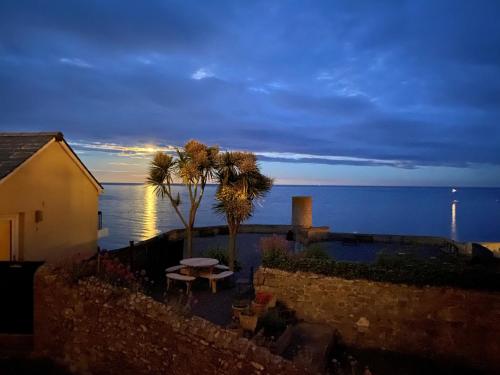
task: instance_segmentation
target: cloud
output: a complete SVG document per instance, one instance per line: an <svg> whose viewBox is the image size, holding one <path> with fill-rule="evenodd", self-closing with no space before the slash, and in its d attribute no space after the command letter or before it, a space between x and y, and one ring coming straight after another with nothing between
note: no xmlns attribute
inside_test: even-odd
<svg viewBox="0 0 500 375"><path fill-rule="evenodd" d="M174 146L168 146L146 145L133 145L129 146L125 145L121 145L114 143L88 142L76 142L70 141L69 144L74 148L78 150L85 150L107 152L117 154L122 154L140 156L149 156L159 152L175 153L176 147ZM122 163L113 163L119 165Z"/></svg>
<svg viewBox="0 0 500 375"><path fill-rule="evenodd" d="M316 76L316 80L322 81L320 80L330 81L335 79L335 75L331 74L333 73L325 72L321 72Z"/></svg>
<svg viewBox="0 0 500 375"><path fill-rule="evenodd" d="M271 92L267 89L263 87L250 86L248 89L251 91L259 93L268 94Z"/></svg>
<svg viewBox="0 0 500 375"><path fill-rule="evenodd" d="M214 73L208 69L206 68L201 68L192 73L191 78L195 80L202 80L202 79L214 77Z"/></svg>
<svg viewBox="0 0 500 375"><path fill-rule="evenodd" d="M413 169L416 166L411 161L382 159L376 159L353 157L345 156L323 155L301 154L288 153L270 152L257 152L257 154L261 160L284 162L307 163L321 164L342 165L374 166L389 166L399 168Z"/></svg>
<svg viewBox="0 0 500 375"><path fill-rule="evenodd" d="M93 66L85 61L81 59L77 58L60 58L59 61L60 62L63 64L75 66L81 68L93 68Z"/></svg>
<svg viewBox="0 0 500 375"><path fill-rule="evenodd" d="M319 1L312 3L223 2L215 4L189 1L152 1L146 6L139 2L113 0L105 3L54 0L41 7L24 2L6 0L0 3L0 130L62 130L79 150L149 158L148 145L181 145L191 137L229 149L245 149L262 153L261 158L294 163L293 155L303 162L354 165L382 165L400 169L431 165L470 168L476 164L500 165L500 51L500 27L496 21L500 5L494 2L443 1L403 2L344 2Z"/></svg>

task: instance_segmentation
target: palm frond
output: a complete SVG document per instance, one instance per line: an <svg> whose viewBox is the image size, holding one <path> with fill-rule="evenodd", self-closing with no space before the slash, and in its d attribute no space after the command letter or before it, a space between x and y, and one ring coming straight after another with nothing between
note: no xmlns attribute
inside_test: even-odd
<svg viewBox="0 0 500 375"><path fill-rule="evenodd" d="M251 217L255 208L255 200L263 198L268 191L272 188L273 180L262 174L258 165L256 155L246 152L223 152L219 157L216 174L219 185L216 192L216 196L217 203L212 206L215 212L226 217L228 225L239 224Z"/></svg>

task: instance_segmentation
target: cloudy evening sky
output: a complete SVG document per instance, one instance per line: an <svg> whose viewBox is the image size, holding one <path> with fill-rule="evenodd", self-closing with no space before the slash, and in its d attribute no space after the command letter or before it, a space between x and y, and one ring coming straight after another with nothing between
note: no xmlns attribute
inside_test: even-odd
<svg viewBox="0 0 500 375"><path fill-rule="evenodd" d="M487 1L159 1L27 1L3 0L0 4L0 131L61 131L100 181L143 181L152 151L179 146L192 137L230 150L248 150L258 153L264 171L281 183L389 185L500 186L500 1Z"/></svg>

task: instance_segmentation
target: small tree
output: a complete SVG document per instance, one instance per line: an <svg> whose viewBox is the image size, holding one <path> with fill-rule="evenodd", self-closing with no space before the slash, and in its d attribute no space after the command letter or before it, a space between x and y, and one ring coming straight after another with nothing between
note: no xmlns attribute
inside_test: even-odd
<svg viewBox="0 0 500 375"><path fill-rule="evenodd" d="M167 197L185 228L184 252L188 257L192 257L192 233L196 217L197 210L202 200L206 184L213 176L219 150L217 146L209 147L195 140L190 140L185 145L183 150L177 149L175 156L160 152L156 153L152 161L147 181L149 185L153 186L155 192L159 197L163 198ZM172 190L172 186L176 180L181 181L186 186L190 202L190 207L187 219L182 213L179 208L181 201L179 193L175 196Z"/></svg>
<svg viewBox="0 0 500 375"><path fill-rule="evenodd" d="M217 202L214 206L214 210L225 217L227 221L229 232L228 255L229 253L229 267L234 270L237 249L236 248L236 238L241 223L251 217L253 213L256 200L264 197L267 192L272 188L273 180L263 175L260 171L256 157L253 153L243 152L226 152L219 155L216 175L219 185L216 194L216 198Z"/></svg>

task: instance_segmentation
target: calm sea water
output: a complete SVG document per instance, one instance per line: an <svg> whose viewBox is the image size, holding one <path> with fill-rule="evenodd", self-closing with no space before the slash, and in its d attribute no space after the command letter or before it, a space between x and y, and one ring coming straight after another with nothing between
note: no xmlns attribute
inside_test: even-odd
<svg viewBox="0 0 500 375"><path fill-rule="evenodd" d="M388 234L405 234L443 236L462 241L500 241L500 188L459 188L456 193L452 193L451 188L387 187L296 186L275 186L265 199L259 205L249 223L276 224L287 224L291 222L291 197L298 195L309 195L313 197L313 225L318 226L329 226L331 231ZM100 200L100 209L103 213L103 222L105 227L109 228L110 235L100 241L101 248L112 249L127 245L129 240L139 241L152 237L161 232L176 228L183 227L167 200L163 201L154 195L151 188L143 185L118 185L106 184L104 192ZM215 186L208 186L197 216L196 226L204 226L225 224L223 218L213 213L212 207L214 200ZM181 193L181 200L187 203L187 197L182 187L175 187Z"/></svg>

